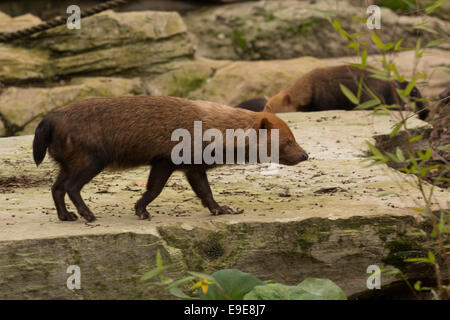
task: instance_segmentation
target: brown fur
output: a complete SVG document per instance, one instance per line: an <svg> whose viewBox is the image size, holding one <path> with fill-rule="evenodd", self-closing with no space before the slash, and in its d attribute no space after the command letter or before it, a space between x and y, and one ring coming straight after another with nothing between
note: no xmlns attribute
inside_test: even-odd
<svg viewBox="0 0 450 320"><path fill-rule="evenodd" d="M175 165L171 160L171 150L179 141L171 141L171 134L175 129L184 128L191 132L193 138L194 121L201 120L203 129L216 128L223 132L227 129L248 128L280 129L280 163L292 165L307 159L307 154L296 142L292 133L286 123L274 115L266 112L257 113L204 101L192 101L171 97L138 97L104 98L90 99L74 103L49 114L43 119L36 130L33 146L34 159L38 166L42 161L48 148L49 153L60 166L60 173L52 188L52 192L59 218L63 220L76 220L76 215L67 211L64 201L65 192L67 193L79 212L87 221L96 219L80 197L80 189L106 167L127 168L143 165L152 165L147 190L135 206L136 214L142 218L150 218L146 206L159 195L169 177L174 170L183 170L195 192L213 214L230 213L231 209L225 206L221 207L214 201L205 172L210 166L203 164L191 164Z"/></svg>
<svg viewBox="0 0 450 320"><path fill-rule="evenodd" d="M307 111L319 111L339 109L346 110L352 110L355 106L342 92L339 84L342 84L352 91L356 96L358 89L360 78L362 76L366 85L370 88L383 104L398 104L402 105L403 103L396 93L395 89L398 88L404 89L408 83L406 81L402 83L388 81L370 78L368 72L352 66L342 65L314 69L274 96L269 99L265 107L264 111L279 113L284 112ZM373 99L369 92L363 88L360 101L361 103ZM410 96L417 98L421 98L419 90L415 87ZM423 120L426 116L427 110L418 113ZM417 109L422 110L424 106L421 102L417 102Z"/></svg>

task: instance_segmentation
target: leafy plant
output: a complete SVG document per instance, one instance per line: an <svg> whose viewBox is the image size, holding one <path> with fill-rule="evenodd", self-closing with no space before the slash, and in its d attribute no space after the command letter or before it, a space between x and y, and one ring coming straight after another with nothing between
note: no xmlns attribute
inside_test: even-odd
<svg viewBox="0 0 450 320"><path fill-rule="evenodd" d="M408 126L408 120L413 116L406 116L404 112L398 112L392 115L397 117L397 123L393 126L390 136L391 140L403 129L408 139L404 148L397 148L395 153L387 152L378 149L372 143L366 142L371 155L365 160L370 162L369 166L376 165L383 165L391 161L401 166L399 170L414 177L414 185L420 194L422 199L415 210L429 221L431 225L431 233L424 230L418 230L414 235L432 243L426 257L420 257L404 260L411 263L426 263L432 265L435 272L436 288L422 287L420 282L416 282L414 286L410 285L406 276L397 269L391 269L390 272L400 274L413 291L430 291L435 299L450 299L450 293L450 259L449 255L450 241L450 203L447 203L447 208L433 206L435 185L439 181L450 181L446 176L450 168L448 164L429 164L434 151L432 147L422 150L413 147L415 142L425 138L421 135L414 134ZM341 84L341 90L348 99L358 105L355 109L363 109L374 108L374 113L387 112L397 109L404 103L410 105L415 109L418 99L414 99L409 96L416 85L421 81L426 85L429 75L425 73L417 71L417 66L427 49L434 47L444 42L444 38L432 41L423 46L420 36L415 45L415 65L410 76L410 83L403 89L399 89L394 85L395 81L402 83L408 77L400 73L396 65L392 60L392 54L407 49L402 47L403 39L386 43L382 42L375 31L368 30L357 34L351 35L342 28L338 20L334 18L333 26L348 43L348 48L352 48L361 58L361 63L352 65L370 73L370 77L389 81L396 98L396 103L392 105L383 105L378 97L365 85L364 80L360 79L358 90L356 94ZM416 10L417 14L427 15L438 9L443 1L428 1L426 5L420 8L419 1L402 1L389 1L391 7L400 6ZM375 45L381 54L381 69L367 66L367 45ZM439 33L428 27L425 17L421 22L412 26L412 28L435 34ZM437 178L433 178L431 186L427 184L428 173L433 170L439 170L440 174ZM363 90L367 91L374 99L360 104L360 97ZM363 41L359 38L370 33L371 42ZM415 110L416 114L423 110ZM365 19L355 18L364 22ZM429 101L424 98L419 101ZM381 0L382 4L387 2Z"/></svg>
<svg viewBox="0 0 450 320"><path fill-rule="evenodd" d="M210 275L203 273L189 271L187 276L178 280L174 280L163 275L171 266L164 266L160 253L158 250L156 257L156 267L142 276L141 281L148 281L154 278L159 278L159 281L155 281L150 284L162 287L173 295L181 299L200 300L346 300L346 294L334 283L329 279L308 278L296 286L292 286L280 284L273 281L262 281L251 274L235 269L226 269L220 270ZM180 287L189 285L192 296L185 293Z"/></svg>

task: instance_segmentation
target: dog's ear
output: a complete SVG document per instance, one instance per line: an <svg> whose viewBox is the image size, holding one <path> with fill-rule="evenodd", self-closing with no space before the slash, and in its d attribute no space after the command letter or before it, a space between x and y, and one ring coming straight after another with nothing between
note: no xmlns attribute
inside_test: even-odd
<svg viewBox="0 0 450 320"><path fill-rule="evenodd" d="M259 129L265 129L270 130L273 126L269 119L267 117L263 117L259 119L257 119L255 120L252 127L258 132L259 132Z"/></svg>
<svg viewBox="0 0 450 320"><path fill-rule="evenodd" d="M283 105L290 105L292 101L291 98L292 97L288 94L286 94L283 98Z"/></svg>

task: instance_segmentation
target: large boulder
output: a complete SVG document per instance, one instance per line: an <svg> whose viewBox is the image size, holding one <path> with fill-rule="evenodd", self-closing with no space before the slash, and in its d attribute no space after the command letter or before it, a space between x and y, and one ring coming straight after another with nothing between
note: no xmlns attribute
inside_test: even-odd
<svg viewBox="0 0 450 320"><path fill-rule="evenodd" d="M192 34L200 55L216 59L246 60L269 59L288 59L307 55L318 57L329 57L353 54L353 50L345 48L348 43L332 26L324 12L333 13L340 22L343 28L351 34L367 31L366 23L359 21L353 17L366 18L366 11L364 7L350 5L346 2L338 2L330 0L321 0L313 3L305 1L264 1L232 4L193 11L187 14L184 18L189 30ZM418 17L399 16L389 9L381 8L382 28L378 35L385 42L404 38L403 47L414 47L419 34L418 30L411 29L413 25L420 23L422 18ZM432 40L450 35L450 23L434 18L427 18L427 26L438 31L441 35L436 35L426 32L420 32L423 45ZM373 45L369 51L373 53L379 50Z"/></svg>
<svg viewBox="0 0 450 320"><path fill-rule="evenodd" d="M395 122L395 117L380 116L374 117L370 111L329 111L322 112L279 114L288 123L297 140L310 154L310 160L294 166L282 166L277 174L267 175L260 172L263 166L225 165L208 173L215 197L219 203L244 210L242 214L213 216L200 204L181 171L174 173L163 192L148 208L153 216L151 221L140 220L134 215L133 206L144 190L142 183L148 174L148 168L139 168L122 172L104 171L83 188L84 199L99 219L94 223L58 221L50 190L56 174L56 165L47 157L37 169L31 157L32 136L0 138L0 299L157 299L172 298L163 288L141 283L140 277L155 266L156 251L160 249L165 265L173 265L169 276L174 279L182 278L187 270L209 272L225 268L236 268L253 274L263 280L272 280L294 285L309 277L329 278L337 283L350 296L373 290L367 290L368 267L373 264L383 268L390 266L398 267L411 279L432 280L435 275L431 265L407 263L403 259L425 257L430 246L423 237L417 237L417 228L429 228L414 209L422 200L413 178L384 165L369 167L363 160L367 151L366 140L374 143L373 134L389 134ZM66 272L70 265L79 265L81 273L81 290L69 290L65 285L70 274ZM450 196L446 191L435 187L432 210L444 207ZM384 290L397 279L383 272L380 284ZM408 119L408 128L419 128L425 125L419 119ZM432 187L424 184L427 193Z"/></svg>
<svg viewBox="0 0 450 320"><path fill-rule="evenodd" d="M26 14L15 17L11 17L8 15L0 11L0 33L7 33L32 27L41 23L43 23L41 19L31 14Z"/></svg>
<svg viewBox="0 0 450 320"><path fill-rule="evenodd" d="M209 100L231 105L235 105L245 100L257 97L270 97L292 82L306 73L316 68L327 66L326 63L318 59L310 57L296 58L298 59L264 61L244 61L230 62L217 70L202 86L188 94L189 98L194 99Z"/></svg>
<svg viewBox="0 0 450 320"><path fill-rule="evenodd" d="M108 97L143 94L144 90L139 79L107 78L98 77L94 78L75 78L65 85L49 88L31 88L9 87L4 90L0 96L0 136L6 135L27 134L33 133L38 123L45 114L55 109L76 101L93 97Z"/></svg>
<svg viewBox="0 0 450 320"><path fill-rule="evenodd" d="M25 81L31 81L42 80L51 77L53 74L48 52L36 49L27 49L4 44L0 44L0 82L6 84L12 84Z"/></svg>
<svg viewBox="0 0 450 320"><path fill-rule="evenodd" d="M186 26L177 12L158 12L152 11L117 13L110 10L81 20L81 30L73 29L68 29L65 24L33 35L27 38L16 39L7 45L0 45L0 81L10 85L29 83L37 80L50 81L54 79L88 75L93 76L124 74L128 77L139 74L161 74L170 70L169 64L173 61L189 60L194 55L194 48L188 36ZM2 13L2 17L7 22L0 22L0 32L9 32L39 24L41 20L31 15L27 15L16 18L11 18Z"/></svg>
<svg viewBox="0 0 450 320"><path fill-rule="evenodd" d="M78 74L85 74L108 75L127 72L127 74L148 71L154 64L160 69L161 65L175 59L193 56L194 50L188 38L186 27L180 16L175 12L156 12L152 11L117 13L110 10L81 20L81 30L69 29L64 25L34 35L24 45L50 50L54 58L55 74L64 76Z"/></svg>

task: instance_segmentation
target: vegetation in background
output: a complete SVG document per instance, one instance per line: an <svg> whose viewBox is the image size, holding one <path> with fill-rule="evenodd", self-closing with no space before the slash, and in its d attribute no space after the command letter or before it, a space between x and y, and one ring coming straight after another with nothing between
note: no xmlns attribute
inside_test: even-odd
<svg viewBox="0 0 450 320"><path fill-rule="evenodd" d="M430 230L421 229L412 235L419 237L431 245L426 257L417 257L404 260L410 263L426 263L433 267L436 283L435 287L422 287L420 280L411 286L406 276L399 270L394 268L382 270L394 274L398 274L406 281L410 288L419 293L425 291L431 293L434 299L450 299L450 263L449 259L450 239L450 201L446 208L436 207L438 203L434 197L435 186L438 181L449 181L444 177L450 168L447 163L429 165L434 150L431 146L423 150L415 148L416 142L425 138L421 135L417 135L408 126L408 121L412 116L408 116L403 112L390 113L397 121L389 136L393 140L402 129L407 136L407 142L405 148L397 147L395 153L380 150L370 143L367 143L371 154L366 161L370 161L369 166L376 165L383 165L391 161L395 162L401 171L409 175L402 176L399 185L412 182L409 177L414 177L413 184L420 194L420 201L414 200L418 207L412 208L427 220L431 226ZM382 43L376 32L383 32L383 28L379 30L369 30L363 26L367 31L356 34L349 34L341 26L338 20L334 19L332 23L341 36L348 40L348 48L352 48L359 56L361 60L361 64L349 64L361 69L368 70L373 78L390 81L392 85L392 90L396 90L400 98L392 105L384 105L376 95L367 87L361 77L357 93L352 92L346 87L341 84L341 89L348 99L358 105L355 109L363 109L374 108L375 114L385 114L393 110L401 110L402 103L409 104L416 113L420 112L415 105L416 100L408 97L414 87L420 84L426 85L430 74L417 71L417 67L426 50L443 43L445 39L434 40L428 43L422 43L419 36L415 48L415 65L410 75L401 74L392 59L396 52L412 49L402 47L403 39L396 39L392 42ZM414 2L414 9L423 16L422 22L411 27L436 34L438 33L427 26L426 16L439 8L443 1L428 1L429 5L419 10L419 1ZM382 55L382 68L378 69L367 65L367 49L368 45L375 45ZM440 170L440 175L432 180L432 185L426 184L426 175L432 170ZM360 104L360 98L363 90L367 91L374 99ZM394 87L394 81L404 82L408 78L410 82L404 90ZM391 6L402 3L412 4L414 1L389 1ZM370 41L361 40L362 35L370 35ZM449 150L450 145L440 146L439 150ZM379 196L385 196L389 195L399 197L401 195L384 193ZM365 24L367 19L356 18ZM426 98L420 101L429 102ZM442 69L449 73L450 69ZM418 298L422 297L417 293Z"/></svg>
<svg viewBox="0 0 450 320"><path fill-rule="evenodd" d="M307 278L296 286L285 285L271 281L262 281L251 274L235 269L226 269L220 270L210 275L208 274L196 272L187 272L187 276L178 280L171 279L163 274L172 266L164 266L159 249L156 256L156 267L142 276L141 280L147 282L151 285L160 287L169 292L176 297L189 300L347 300L346 295L341 289L329 279ZM148 281L155 278L159 279L152 282ZM185 294L186 290L190 294Z"/></svg>
<svg viewBox="0 0 450 320"><path fill-rule="evenodd" d="M423 1L407 0L378 0L377 5L391 9L391 10L405 14L419 14L424 12L428 8L438 2L440 6L444 1L433 1L427 0ZM436 11L440 11L443 9L437 6Z"/></svg>

